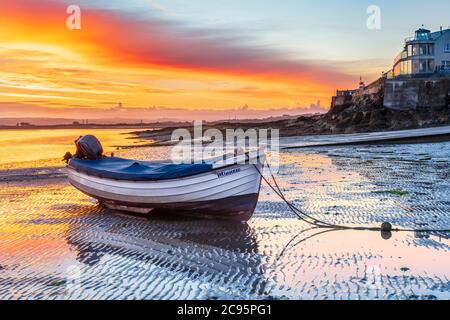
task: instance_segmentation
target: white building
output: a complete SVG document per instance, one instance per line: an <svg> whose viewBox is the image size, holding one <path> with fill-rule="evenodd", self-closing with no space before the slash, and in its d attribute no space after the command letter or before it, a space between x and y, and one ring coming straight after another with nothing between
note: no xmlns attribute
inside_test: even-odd
<svg viewBox="0 0 450 320"><path fill-rule="evenodd" d="M416 31L414 37L406 39L404 50L395 58L393 70L393 76L414 76L438 73L445 73L450 75L450 29L443 30L442 26L440 31L435 32L422 28Z"/></svg>

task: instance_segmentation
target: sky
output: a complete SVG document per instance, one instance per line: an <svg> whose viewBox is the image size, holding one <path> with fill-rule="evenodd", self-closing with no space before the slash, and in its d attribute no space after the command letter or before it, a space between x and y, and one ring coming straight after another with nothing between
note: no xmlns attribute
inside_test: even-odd
<svg viewBox="0 0 450 320"><path fill-rule="evenodd" d="M210 118L245 117L262 117L326 110L336 89L350 89L357 86L360 75L368 83L392 67L393 58L402 48L404 40L423 24L432 30L450 26L450 2L443 0L418 1L414 0L379 1L351 0L265 0L137 0L133 1L103 0L58 1L54 0L0 0L0 117L50 117L95 118L114 117L144 119L177 118L183 119L205 117ZM81 30L69 30L65 24L69 16L66 12L68 5L78 5L81 10ZM381 11L381 28L373 31L367 27L367 7L377 5Z"/></svg>

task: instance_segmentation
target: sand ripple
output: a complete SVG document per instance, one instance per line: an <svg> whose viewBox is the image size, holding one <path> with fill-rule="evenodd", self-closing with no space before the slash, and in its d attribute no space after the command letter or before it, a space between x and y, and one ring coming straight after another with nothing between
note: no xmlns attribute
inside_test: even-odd
<svg viewBox="0 0 450 320"><path fill-rule="evenodd" d="M240 224L203 220L148 218L128 215L106 210L68 185L55 170L28 172L29 180L25 183L18 183L21 172L0 172L5 181L0 189L0 299L286 299L450 299L449 268L450 264L449 235L444 233L395 233L389 236L373 232L341 231L322 232L294 219L283 204L265 186L261 192L261 198L254 218L247 224ZM408 146L360 147L290 151L282 154L278 180L287 197L304 210L323 220L350 225L377 225L387 220L400 227L446 228L450 226L449 144ZM140 158L145 157L145 149L133 149L131 155Z"/></svg>

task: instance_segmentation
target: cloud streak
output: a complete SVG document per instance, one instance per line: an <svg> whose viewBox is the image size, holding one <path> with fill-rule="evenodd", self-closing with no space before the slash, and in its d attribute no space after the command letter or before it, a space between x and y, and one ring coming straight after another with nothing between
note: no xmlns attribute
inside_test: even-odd
<svg viewBox="0 0 450 320"><path fill-rule="evenodd" d="M289 58L276 48L255 45L252 39L228 31L211 29L196 29L182 23L165 20L154 14L133 14L124 11L82 6L82 30L66 30L65 23L67 2L44 0L39 1L19 0L4 4L0 13L0 61L4 66L0 71L0 101L19 103L31 98L37 101L40 95L50 102L66 100L68 105L81 102L83 106L101 109L111 102L122 102L138 108L153 105L163 105L173 107L215 109L232 108L247 103L260 109L294 105L300 100L306 105L318 99L326 101L337 87L350 87L354 81L353 77L331 62Z"/></svg>
<svg viewBox="0 0 450 320"><path fill-rule="evenodd" d="M296 60L288 58L274 48L245 44L249 39L222 30L204 30L192 29L182 24L151 17L144 19L137 19L128 13L122 14L111 12L87 11L87 17L86 28L92 27L98 31L93 37L94 42L102 44L116 53L116 57L131 63L146 64L192 71L262 78L274 78L288 80L293 82L310 81L326 84L352 80L349 75L339 71L328 61ZM107 29L101 28L107 25Z"/></svg>

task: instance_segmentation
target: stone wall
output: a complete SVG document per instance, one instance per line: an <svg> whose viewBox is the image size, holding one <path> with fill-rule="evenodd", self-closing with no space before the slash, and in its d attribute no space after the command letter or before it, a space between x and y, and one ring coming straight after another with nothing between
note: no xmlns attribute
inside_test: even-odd
<svg viewBox="0 0 450 320"><path fill-rule="evenodd" d="M337 95L339 96L334 96L332 97L331 108L332 109L336 107L347 105L352 103L352 96L350 95Z"/></svg>
<svg viewBox="0 0 450 320"><path fill-rule="evenodd" d="M365 87L363 90L358 90L355 94L355 96L376 95L378 95L383 89L384 91L386 79L384 78L379 78L379 79L366 86Z"/></svg>
<svg viewBox="0 0 450 320"><path fill-rule="evenodd" d="M410 79L406 78L404 79L392 79L386 80L386 84L384 96L384 106L391 109L398 110L413 110L425 108L437 108L450 107L450 78L442 78Z"/></svg>
<svg viewBox="0 0 450 320"><path fill-rule="evenodd" d="M352 104L357 105L360 103L361 99L368 100L372 99L375 105L382 104L387 108L394 110L440 109L446 107L450 107L450 78L443 78L435 77L433 78L401 78L391 79L381 78L368 85L363 89L358 90L352 95L339 95L332 98L332 102L331 109L333 109Z"/></svg>
<svg viewBox="0 0 450 320"><path fill-rule="evenodd" d="M341 107L350 104L357 104L363 97L369 99L373 98L373 100L378 100L378 96L384 90L386 78L381 78L368 85L363 89L354 90L354 93L351 95L339 95L332 97L331 109L335 109L337 107Z"/></svg>

